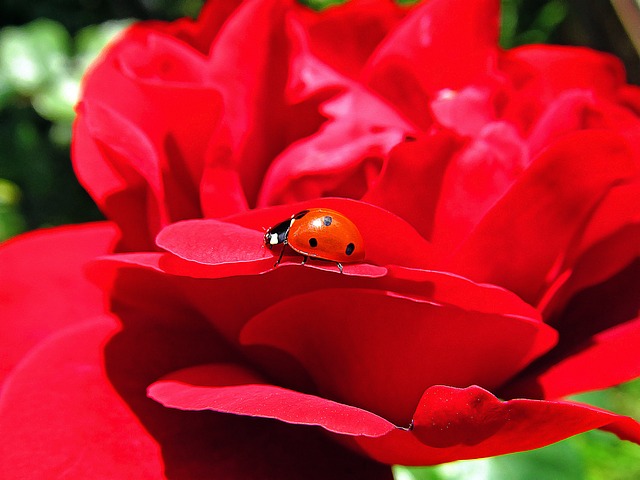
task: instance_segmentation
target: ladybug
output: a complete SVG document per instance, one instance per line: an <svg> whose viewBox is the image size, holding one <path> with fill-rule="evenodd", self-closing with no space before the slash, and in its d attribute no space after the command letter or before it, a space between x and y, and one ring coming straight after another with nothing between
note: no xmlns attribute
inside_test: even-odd
<svg viewBox="0 0 640 480"><path fill-rule="evenodd" d="M343 270L342 263L363 261L364 257L364 246L362 236L354 223L344 215L336 211L322 208L316 208L301 211L267 230L264 237L264 243L271 249L274 245L283 244L283 248L274 268L280 263L287 244L296 252L303 255L303 266L310 257L336 262L341 274Z"/></svg>

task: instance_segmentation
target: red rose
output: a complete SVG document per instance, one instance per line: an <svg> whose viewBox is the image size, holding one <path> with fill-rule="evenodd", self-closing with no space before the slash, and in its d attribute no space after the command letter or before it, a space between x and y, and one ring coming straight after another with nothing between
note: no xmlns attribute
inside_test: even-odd
<svg viewBox="0 0 640 480"><path fill-rule="evenodd" d="M383 0L357 0L318 14L288 0L209 2L198 20L133 25L88 73L75 127L73 154L78 176L112 222L31 233L2 247L3 363L4 385L0 399L1 467L7 478L390 478L389 464L425 465L533 449L597 427L640 443L640 424L627 417L559 399L568 394L607 387L638 376L640 258L640 90L625 83L623 69L616 58L586 49L534 45L503 52L497 45L498 1L432 0L408 10ZM356 224L365 241L365 262L345 264L342 275L333 262L303 259L290 250L274 269L279 250L263 248L264 230L305 209L319 207L339 210Z"/></svg>

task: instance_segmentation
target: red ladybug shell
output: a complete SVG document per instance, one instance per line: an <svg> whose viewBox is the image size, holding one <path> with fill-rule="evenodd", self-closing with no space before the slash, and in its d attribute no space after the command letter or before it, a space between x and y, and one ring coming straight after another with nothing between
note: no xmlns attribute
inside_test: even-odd
<svg viewBox="0 0 640 480"><path fill-rule="evenodd" d="M300 214L295 215L287 236L288 245L297 252L303 255L342 263L357 262L364 260L364 243L361 235L355 224L344 215L334 210L318 208L311 209L300 218Z"/></svg>
<svg viewBox="0 0 640 480"><path fill-rule="evenodd" d="M265 235L265 244L270 248L274 245L281 244L288 245L295 251L304 256L337 262L342 271L340 263L358 262L364 260L364 246L362 237L354 223L341 213L329 209L318 208L301 211L290 218L268 229Z"/></svg>

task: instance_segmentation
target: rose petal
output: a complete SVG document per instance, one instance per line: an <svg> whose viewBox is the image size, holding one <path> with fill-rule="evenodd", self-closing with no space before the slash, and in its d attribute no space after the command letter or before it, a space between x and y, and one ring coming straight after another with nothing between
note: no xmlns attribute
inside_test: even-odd
<svg viewBox="0 0 640 480"><path fill-rule="evenodd" d="M383 41L370 59L364 73L367 83L375 90L380 92L411 120L424 129L430 124L429 105L437 92L443 89L457 90L470 85L483 82L490 76L497 57L497 42L499 19L499 2L492 0L470 2L462 0L431 0L420 5Z"/></svg>
<svg viewBox="0 0 640 480"><path fill-rule="evenodd" d="M110 479L163 478L160 448L108 382L100 349L117 328L116 322L107 316L67 327L45 341L29 354L8 379L0 398L0 429L3 439L0 449L0 462L4 479L45 478L87 478Z"/></svg>
<svg viewBox="0 0 640 480"><path fill-rule="evenodd" d="M598 206L584 230L556 267L557 279L551 286L540 301L538 307L552 323L557 321L560 313L571 297L581 290L605 281L615 275L640 256L640 212L628 206L640 204L640 183L636 183L624 185L613 188ZM628 287L621 290L629 291Z"/></svg>
<svg viewBox="0 0 640 480"><path fill-rule="evenodd" d="M243 344L271 346L289 353L305 367L315 382L321 394L337 401L361 407L389 419L397 425L408 426L413 411L426 387L435 384L466 386L476 383L491 387L498 386L552 346L556 339L555 332L544 324L530 319L462 310L457 306L436 304L418 297L412 298L389 292L345 288L320 290L288 298L260 312L243 329L240 339Z"/></svg>
<svg viewBox="0 0 640 480"><path fill-rule="evenodd" d="M430 104L434 116L441 125L461 135L475 137L479 135L486 126L496 120L496 112L492 89L471 85L458 90L446 89L439 91L436 97Z"/></svg>
<svg viewBox="0 0 640 480"><path fill-rule="evenodd" d="M225 113L221 127L211 139L213 150L226 149L233 154L228 163L237 170L249 206L255 205L264 174L270 163L285 147L317 130L322 120L318 114L306 114L317 109L317 102L312 101L310 105L290 105L285 96L290 57L291 39L285 20L295 9L292 1L267 0L260 2L244 2L230 20L226 22L211 49L208 70L209 79L222 97ZM291 122L290 118L298 118L298 122Z"/></svg>
<svg viewBox="0 0 640 480"><path fill-rule="evenodd" d="M185 410L210 410L227 413L277 419L289 423L320 426L332 432L350 435L381 436L393 430L395 426L382 418L364 410L318 397L267 384L260 376L248 369L235 365L226 365L218 364L201 366L175 372L152 384L148 390L149 396L167 407Z"/></svg>
<svg viewBox="0 0 640 480"><path fill-rule="evenodd" d="M386 265L395 264L428 268L433 267L436 261L432 254L432 246L416 231L414 227L394 214L368 203L342 198L322 198L316 200L301 202L296 204L252 210L241 215L237 215L226 218L227 221L246 227L257 229L265 229L277 224L294 214L300 211L311 208L328 208L336 210L347 216L355 223L363 237L365 245L365 260L376 265Z"/></svg>
<svg viewBox="0 0 640 480"><path fill-rule="evenodd" d="M103 293L84 277L83 268L88 261L109 251L117 239L118 232L112 223L97 223L36 231L17 237L3 244L0 250L0 309L2 313L0 332L2 359L0 363L0 380L4 377L31 348L51 334L82 319L104 312Z"/></svg>
<svg viewBox="0 0 640 480"><path fill-rule="evenodd" d="M362 200L384 208L394 213L413 225L423 237L430 239L432 234L434 219L434 215L444 173L452 157L461 144L457 137L446 131L439 131L428 135L419 137L417 141L404 142L393 149L376 182L364 196Z"/></svg>
<svg viewBox="0 0 640 480"><path fill-rule="evenodd" d="M253 230L234 224L210 219L212 220L194 220L179 222L168 226L157 236L157 244L180 258L200 265L189 264L170 257L164 257L160 265L165 271L176 274L198 277L214 278L220 276L229 276L265 273L274 269L274 264L279 254L264 247L264 232ZM386 272L386 268L360 263L343 265L343 273L347 275L370 276L383 276ZM311 259L304 267L341 272L334 264ZM283 261L282 266L291 264ZM209 267L223 267L215 270Z"/></svg>
<svg viewBox="0 0 640 480"><path fill-rule="evenodd" d="M74 160L74 167L79 180L87 190L103 212L116 223L124 233L124 237L121 241L122 248L129 249L139 248L148 250L153 248L153 235L149 230L145 201L146 195L144 188L136 189L130 187L126 180L117 173L114 167L106 161L101 150L98 145L92 138L91 130L84 118L83 111L83 104L79 104L77 108L78 112L74 126L74 141L72 147L72 156ZM82 158L82 161L76 160Z"/></svg>
<svg viewBox="0 0 640 480"><path fill-rule="evenodd" d="M355 437L354 442L370 456L382 462L409 465L429 465L464 459L479 458L539 448L577 434L596 428L603 428L619 434L622 439L640 442L640 425L633 419L585 405L566 402L554 402L519 399L502 402L486 390L476 386L462 389L438 385L426 390L415 413L413 431L407 432L397 430L382 438Z"/></svg>
<svg viewBox="0 0 640 480"><path fill-rule="evenodd" d="M513 187L484 218L452 258L452 270L474 280L500 285L513 291L533 305L539 300L546 282L553 281L548 275L557 259L563 254L569 243L607 191L617 183L635 175L635 168L623 141L614 133L593 130L578 132L566 136L543 153L521 177Z"/></svg>
<svg viewBox="0 0 640 480"><path fill-rule="evenodd" d="M625 72L621 61L614 56L586 48L546 45L528 45L501 52L500 63L500 70L510 77L514 91L509 96L510 100L503 113L505 119L520 127L521 131L527 132L547 106L569 91L578 89L590 91L596 96L615 98L617 90L625 84Z"/></svg>
<svg viewBox="0 0 640 480"><path fill-rule="evenodd" d="M338 5L333 5L319 13L308 8L300 8L297 12L297 19L304 25L304 29L308 32L311 52L324 62L332 65L336 70L353 78L357 78L362 68L375 48L406 14L408 8L393 1L351 0Z"/></svg>
<svg viewBox="0 0 640 480"><path fill-rule="evenodd" d="M236 312L242 311L241 297L246 298L245 284L228 279L221 283L160 275L153 271L128 267L120 270L112 289L113 304L123 325L122 331L112 338L104 350L105 360L111 381L145 427L161 443L166 475L171 478L255 478L256 474L264 479L299 478L350 478L349 473L361 478L388 478L388 470L335 444L316 430L262 419L252 419L210 412L182 412L164 407L147 397L146 390L149 385L171 372L198 365L214 363L235 363L244 361L215 330L208 321L224 314L229 302ZM190 302L191 295L212 305L208 316L199 311L197 304ZM333 458L330 465L326 465L326 458Z"/></svg>
<svg viewBox="0 0 640 480"><path fill-rule="evenodd" d="M517 385L507 391L526 392L528 397L541 398L552 398L594 389L605 388L637 377L640 373L640 353L634 340L637 336L638 323L637 318L640 311L640 298L637 294L640 289L640 260L637 260L605 282L587 289L574 296L563 311L551 319L560 333L561 341L554 349L524 372L521 379L513 382ZM579 370L588 374L578 374Z"/></svg>
<svg viewBox="0 0 640 480"><path fill-rule="evenodd" d="M439 198L435 211L434 230L431 239L434 244L444 255L456 249L496 203L518 179L530 161L526 146L512 125L502 122L493 122L486 125L448 164L439 189Z"/></svg>
<svg viewBox="0 0 640 480"><path fill-rule="evenodd" d="M145 26L137 26L126 31L122 39L111 46L87 76L74 130L73 159L78 176L102 209L121 226L124 232L124 243L128 249L147 249L159 226L171 221L200 216L198 189L208 142L219 123L220 98L206 78L206 58L185 44ZM210 105L206 110L193 106ZM182 121L188 117L190 122Z"/></svg>
<svg viewBox="0 0 640 480"><path fill-rule="evenodd" d="M210 219L206 220L189 220L172 224L162 230L155 240L158 246L187 260L194 262L212 265L228 263L253 262L272 258L272 254L264 245L264 234L257 230L253 230L218 220Z"/></svg>
<svg viewBox="0 0 640 480"><path fill-rule="evenodd" d="M385 102L360 84L340 74L311 55L302 26L290 20L289 25L294 43L291 64L292 71L289 81L289 95L297 100L330 91L338 93L320 106L320 113L329 119L317 133L290 146L276 158L267 171L258 200L258 206L290 203L323 196L338 196L358 198L370 187L381 168L383 159L392 147L401 141L405 134L416 130Z"/></svg>
<svg viewBox="0 0 640 480"><path fill-rule="evenodd" d="M438 304L448 304L467 310L501 315L505 314L533 319L541 321L540 313L532 306L526 303L515 294L498 286L486 284L477 284L470 280L448 272L416 269L396 266L392 266L386 279L389 283L378 283L376 287L384 287L390 290L401 291L405 294L427 298Z"/></svg>
<svg viewBox="0 0 640 480"><path fill-rule="evenodd" d="M228 0L224 2L205 2L198 16L197 21L195 21L190 18L182 18L168 23L156 21L148 21L143 24L146 27L165 32L189 44L203 54L207 54L212 43L222 26L236 9L242 2L242 0Z"/></svg>
<svg viewBox="0 0 640 480"><path fill-rule="evenodd" d="M640 343L640 317L590 337L588 342L578 346L571 352L566 352L564 358L557 359L543 371L535 370L504 389L503 393L510 397L521 396L550 399L556 399L572 394L606 388L637 378L640 374L640 354L637 347ZM586 376L583 372L590 372Z"/></svg>

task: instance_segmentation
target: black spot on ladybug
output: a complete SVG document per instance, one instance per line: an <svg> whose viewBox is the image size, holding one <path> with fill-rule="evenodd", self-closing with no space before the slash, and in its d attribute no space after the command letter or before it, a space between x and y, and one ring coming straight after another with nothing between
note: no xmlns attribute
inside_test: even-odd
<svg viewBox="0 0 640 480"><path fill-rule="evenodd" d="M332 222L332 217L330 216L326 216L323 218L323 222L325 226L330 226Z"/></svg>
<svg viewBox="0 0 640 480"><path fill-rule="evenodd" d="M308 213L309 213L309 210L304 210L302 211L301 211L296 214L295 214L293 218L296 220L298 220L302 218Z"/></svg>
<svg viewBox="0 0 640 480"><path fill-rule="evenodd" d="M345 251L346 255L350 255L354 252L355 248L355 246L353 243L349 243L346 248Z"/></svg>
<svg viewBox="0 0 640 480"><path fill-rule="evenodd" d="M309 241L309 245L314 248L317 247L318 243L317 239L315 238L310 238Z"/></svg>

